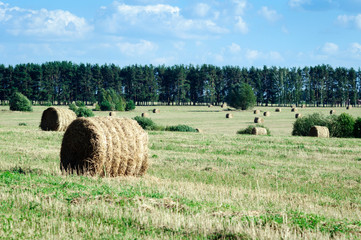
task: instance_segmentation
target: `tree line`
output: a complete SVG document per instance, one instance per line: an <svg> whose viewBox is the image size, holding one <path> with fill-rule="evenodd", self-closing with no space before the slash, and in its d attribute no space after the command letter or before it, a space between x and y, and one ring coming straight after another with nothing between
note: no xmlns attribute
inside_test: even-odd
<svg viewBox="0 0 361 240"><path fill-rule="evenodd" d="M361 96L361 69L356 70L352 68L338 67L334 68L329 65L321 65L300 68L264 67L263 68L231 66L220 67L206 64L202 65L176 65L172 66L134 65L120 67L113 64L77 64L67 61L59 61L40 64L29 63L12 66L0 65L0 100L2 104L7 103L11 95L15 92L20 92L27 96L35 104L68 104L74 101L81 101L88 105L97 102L102 89L111 89L123 96L128 100L132 100L138 105L158 104L175 105L219 104L225 101L231 90L247 82L252 88L256 97L257 105L272 105L305 104L317 106L333 105L331 106L357 105Z"/></svg>

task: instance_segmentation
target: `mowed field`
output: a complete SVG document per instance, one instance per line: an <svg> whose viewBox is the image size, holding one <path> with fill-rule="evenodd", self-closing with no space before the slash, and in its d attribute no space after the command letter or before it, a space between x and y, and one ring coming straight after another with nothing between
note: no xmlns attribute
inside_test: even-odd
<svg viewBox="0 0 361 240"><path fill-rule="evenodd" d="M42 112L47 107L34 107L34 113L10 112L5 105L0 110L0 239L298 239L361 239L361 139L325 139L291 136L292 126L296 116L289 107L283 107L281 113L276 113L275 108L255 107L263 111L271 111L271 117L264 117L266 126L271 130L271 136L236 135L236 131L252 124L255 116L252 111L232 111L234 118L225 119L226 112L219 107L210 108L203 106L172 107L160 106L160 114L151 114L152 107L137 107L134 112L117 113L118 117L135 117L146 111L156 123L164 126L182 124L202 129L205 133L189 133L149 131L149 154L151 165L146 175L141 178L128 177L106 178L62 175L59 168L59 155L63 132L45 132L38 129ZM298 108L299 112L305 115L315 112L329 114L330 108ZM334 108L337 114L346 112L361 118L361 109ZM106 116L109 112L95 112L96 116Z"/></svg>

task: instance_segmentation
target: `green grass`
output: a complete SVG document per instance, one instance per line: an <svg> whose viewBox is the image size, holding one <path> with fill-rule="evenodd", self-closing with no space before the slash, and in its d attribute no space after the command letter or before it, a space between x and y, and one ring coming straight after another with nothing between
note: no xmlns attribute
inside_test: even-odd
<svg viewBox="0 0 361 240"><path fill-rule="evenodd" d="M283 108L281 113L276 113L273 108L259 108L271 111L271 116L265 118L264 125L271 130L272 136L237 135L236 131L251 125L255 115L251 111L233 112L234 119L226 119L222 108L192 107L159 107L162 113L149 115L156 122L164 126L183 124L202 129L204 133L149 131L149 144L151 165L146 176L139 178L105 178L62 175L59 169L59 154L63 133L42 131L38 128L42 111L47 107L34 107L33 113L9 112L5 106L0 109L0 239L266 239L331 239L361 239L361 141L357 139L294 137L290 135L295 119L289 108ZM134 112L121 112L116 115L132 118L153 107L137 107ZM330 109L300 109L303 115L317 111L327 113ZM355 108L347 112L356 117L361 116L361 111ZM95 112L97 116L106 116L109 112ZM342 108L336 109L338 114L342 112Z"/></svg>

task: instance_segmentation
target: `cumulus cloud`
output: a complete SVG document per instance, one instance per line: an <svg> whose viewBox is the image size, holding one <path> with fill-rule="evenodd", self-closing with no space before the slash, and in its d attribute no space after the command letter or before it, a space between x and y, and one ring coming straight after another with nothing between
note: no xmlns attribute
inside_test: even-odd
<svg viewBox="0 0 361 240"><path fill-rule="evenodd" d="M241 51L241 47L237 44L236 43L232 43L228 48L231 53L234 54L239 53Z"/></svg>
<svg viewBox="0 0 361 240"><path fill-rule="evenodd" d="M236 25L235 23L236 30L237 30L244 34L248 33L248 27L246 23L241 16L237 16L239 17L236 17Z"/></svg>
<svg viewBox="0 0 361 240"><path fill-rule="evenodd" d="M219 26L213 21L209 19L188 19L181 15L180 10L178 7L162 4L141 6L139 5L128 5L123 3L115 2L109 7L103 8L103 15L97 20L105 31L112 33L132 32L136 34L144 34L144 33L170 36L170 34L181 38L194 38L203 37L208 34L222 34L228 32L227 29ZM203 9L198 13L202 15L206 14L206 6L202 5Z"/></svg>
<svg viewBox="0 0 361 240"><path fill-rule="evenodd" d="M195 14L200 17L205 17L208 13L210 10L210 6L208 4L202 3L198 3L195 8Z"/></svg>
<svg viewBox="0 0 361 240"><path fill-rule="evenodd" d="M156 44L146 40L140 40L140 41L136 43L124 42L120 42L116 44L121 53L125 54L125 55L133 57L140 56L156 51L158 47Z"/></svg>
<svg viewBox="0 0 361 240"><path fill-rule="evenodd" d="M352 27L356 27L356 28L361 30L361 14L357 14L359 15L340 15L337 17L337 21L341 26L348 27L351 25Z"/></svg>
<svg viewBox="0 0 361 240"><path fill-rule="evenodd" d="M261 51L249 49L247 49L245 53L245 57L248 61L252 62L258 60L267 60L273 62L279 62L284 60L283 56L278 52L276 51L263 52Z"/></svg>
<svg viewBox="0 0 361 240"><path fill-rule="evenodd" d="M353 55L361 56L361 44L360 44L356 42L355 42L351 44L351 50L350 48L351 53L355 54Z"/></svg>
<svg viewBox="0 0 361 240"><path fill-rule="evenodd" d="M290 0L288 3L290 7L295 8L301 7L302 5L310 3L310 0Z"/></svg>
<svg viewBox="0 0 361 240"><path fill-rule="evenodd" d="M322 52L328 55L336 54L338 52L339 48L337 44L329 42L327 42L327 44L326 42L322 48L321 47Z"/></svg>
<svg viewBox="0 0 361 240"><path fill-rule="evenodd" d="M263 6L258 12L258 14L265 18L266 20L270 22L274 22L280 19L281 17L281 15L277 13L277 11L270 9L266 6Z"/></svg>
<svg viewBox="0 0 361 240"><path fill-rule="evenodd" d="M0 2L0 24L3 25L6 31L14 35L29 35L39 37L46 37L50 36L61 37L83 37L84 35L92 30L92 26L88 24L86 20L67 11L61 10L52 10L52 11L45 9L38 10L24 9L17 7L11 7L7 4Z"/></svg>
<svg viewBox="0 0 361 240"><path fill-rule="evenodd" d="M243 15L245 10L247 6L247 1L245 0L233 0L235 14L238 15Z"/></svg>

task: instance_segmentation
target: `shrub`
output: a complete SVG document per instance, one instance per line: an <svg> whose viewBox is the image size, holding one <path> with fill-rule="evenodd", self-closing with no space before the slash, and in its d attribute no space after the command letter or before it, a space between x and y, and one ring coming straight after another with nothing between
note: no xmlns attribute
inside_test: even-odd
<svg viewBox="0 0 361 240"><path fill-rule="evenodd" d="M354 130L355 120L351 115L346 113L342 113L337 117L335 122L332 122L333 128L331 136L343 138L353 137L354 135Z"/></svg>
<svg viewBox="0 0 361 240"><path fill-rule="evenodd" d="M114 108L110 102L106 100L103 100L100 104L100 109L103 111L112 111Z"/></svg>
<svg viewBox="0 0 361 240"><path fill-rule="evenodd" d="M125 107L126 107L125 101L121 100L115 103L115 110L118 111L125 111Z"/></svg>
<svg viewBox="0 0 361 240"><path fill-rule="evenodd" d="M84 102L80 101L76 101L75 104L77 107L85 107L85 106Z"/></svg>
<svg viewBox="0 0 361 240"><path fill-rule="evenodd" d="M237 109L240 109L245 110L251 108L255 105L256 102L256 98L253 91L252 87L248 84L245 83L239 87L232 89L227 97L227 101L228 105Z"/></svg>
<svg viewBox="0 0 361 240"><path fill-rule="evenodd" d="M74 103L70 103L72 104L69 104L69 109L73 111L74 113L75 111L76 113L77 107Z"/></svg>
<svg viewBox="0 0 361 240"><path fill-rule="evenodd" d="M32 106L30 100L24 95L18 92L17 92L13 94L9 101L10 110L13 111L32 111Z"/></svg>
<svg viewBox="0 0 361 240"><path fill-rule="evenodd" d="M153 121L152 119L144 117L137 116L133 119L136 120L141 127L146 130L158 130L159 128Z"/></svg>
<svg viewBox="0 0 361 240"><path fill-rule="evenodd" d="M78 118L79 117L93 117L94 115L94 114L92 110L85 107L79 107L75 112Z"/></svg>
<svg viewBox="0 0 361 240"><path fill-rule="evenodd" d="M359 138L361 138L361 118L359 117L355 120L354 129L354 137Z"/></svg>
<svg viewBox="0 0 361 240"><path fill-rule="evenodd" d="M47 101L41 104L43 106L52 106L52 103L49 101Z"/></svg>
<svg viewBox="0 0 361 240"><path fill-rule="evenodd" d="M294 122L293 127L292 135L297 136L308 136L309 132L311 127L315 125L322 126L326 126L328 125L328 121L326 117L324 115L317 113L313 113L315 114L308 115L302 118L299 118Z"/></svg>
<svg viewBox="0 0 361 240"><path fill-rule="evenodd" d="M95 109L94 107L93 111L101 111L100 105L97 103L96 102Z"/></svg>
<svg viewBox="0 0 361 240"><path fill-rule="evenodd" d="M17 125L21 126L27 126L27 123L22 122Z"/></svg>
<svg viewBox="0 0 361 240"><path fill-rule="evenodd" d="M258 127L265 128L267 131L267 135L271 135L271 130L270 132L269 128L265 127L266 126L259 124L255 124L257 125L249 125L247 128L239 130L238 132L237 130L237 134L252 134L252 131L254 127Z"/></svg>
<svg viewBox="0 0 361 240"><path fill-rule="evenodd" d="M130 111L135 109L135 102L134 104L133 100L129 100L126 105L125 110L126 111Z"/></svg>
<svg viewBox="0 0 361 240"><path fill-rule="evenodd" d="M178 125L174 126L168 126L164 129L167 131L171 131L186 132L197 132L197 130L196 129L186 125Z"/></svg>

